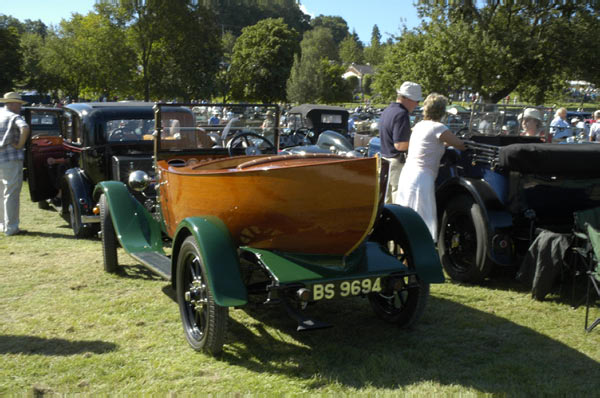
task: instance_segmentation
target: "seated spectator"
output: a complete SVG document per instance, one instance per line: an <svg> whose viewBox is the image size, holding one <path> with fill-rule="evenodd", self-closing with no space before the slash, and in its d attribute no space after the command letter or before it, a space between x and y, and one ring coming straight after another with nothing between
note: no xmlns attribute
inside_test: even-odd
<svg viewBox="0 0 600 398"><path fill-rule="evenodd" d="M550 125L550 132L553 136L553 138L565 138L571 135L570 128L570 124L566 121L567 112L566 108L562 107L556 111L555 116Z"/></svg>
<svg viewBox="0 0 600 398"><path fill-rule="evenodd" d="M595 120L595 122L591 125L590 129L589 140L591 142L600 142L600 110L596 110L593 115Z"/></svg>

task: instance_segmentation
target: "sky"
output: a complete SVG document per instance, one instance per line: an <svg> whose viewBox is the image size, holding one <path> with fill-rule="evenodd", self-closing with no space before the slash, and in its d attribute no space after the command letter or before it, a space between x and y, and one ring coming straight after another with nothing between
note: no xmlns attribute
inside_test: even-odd
<svg viewBox="0 0 600 398"><path fill-rule="evenodd" d="M403 24L412 29L420 23L412 0L299 0L303 11L313 17L320 15L335 16L340 16L345 19L351 33L354 29L363 43L369 44L373 27L376 23L382 36L382 42L395 35L399 35ZM34 0L18 1L0 0L0 14L10 15L22 21L26 19L36 20L40 19L47 25L56 25L63 19L69 19L74 12L84 15L93 10L95 0Z"/></svg>

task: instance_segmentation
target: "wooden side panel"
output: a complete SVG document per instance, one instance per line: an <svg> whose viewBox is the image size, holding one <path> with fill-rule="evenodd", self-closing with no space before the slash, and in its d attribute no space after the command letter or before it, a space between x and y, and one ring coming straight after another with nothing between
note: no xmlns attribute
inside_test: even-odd
<svg viewBox="0 0 600 398"><path fill-rule="evenodd" d="M161 178L161 205L169 236L174 233L177 225L184 219L191 216L212 215L219 217L227 226L237 244L266 249L275 249L291 252L323 254L347 254L362 240L373 225L378 203L379 188L378 181L378 161L375 157L366 159L332 160L315 159L294 165L287 161L274 160L272 164L263 163L260 168L219 170L215 165L215 170L184 173L179 169L168 168L164 162L159 162Z"/></svg>

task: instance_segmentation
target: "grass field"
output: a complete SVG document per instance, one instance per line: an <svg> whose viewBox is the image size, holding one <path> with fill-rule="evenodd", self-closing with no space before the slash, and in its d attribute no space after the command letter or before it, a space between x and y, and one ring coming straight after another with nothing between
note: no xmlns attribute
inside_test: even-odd
<svg viewBox="0 0 600 398"><path fill-rule="evenodd" d="M186 343L170 284L149 274L121 251L122 276L103 272L100 240L76 240L57 212L38 209L29 199L26 184L22 192L21 227L30 231L28 235L0 238L0 394L114 394L119 393L198 394L221 393L239 395L251 394L288 395L337 393L387 396L403 394L581 395L592 396L600 384L600 329L587 334L583 331L584 307L572 309L568 300L555 295L544 302L536 302L517 284L505 279L479 287L448 282L432 286L430 300L422 319L412 331L399 330L377 319L364 298L322 303L309 309L320 319L333 323L334 328L302 333L295 332L295 324L280 307L231 310L229 329L223 354L218 359L193 351Z"/></svg>

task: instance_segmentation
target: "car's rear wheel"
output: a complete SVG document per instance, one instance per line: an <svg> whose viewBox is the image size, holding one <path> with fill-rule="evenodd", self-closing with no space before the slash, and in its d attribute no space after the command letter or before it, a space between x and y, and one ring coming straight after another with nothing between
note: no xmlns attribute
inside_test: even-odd
<svg viewBox="0 0 600 398"><path fill-rule="evenodd" d="M415 324L423 315L429 296L429 283L422 281L416 273L409 276L404 276L400 288L393 291L390 287L381 292L368 294L368 299L373 310L378 317L387 322L392 323L404 328L408 328ZM409 251L406 241L407 237L392 218L383 218L378 225L377 229L370 239L378 242L386 251L407 266L408 270L415 271L414 259Z"/></svg>
<svg viewBox="0 0 600 398"><path fill-rule="evenodd" d="M221 352L226 332L228 316L228 308L217 305L206 278L206 269L201 256L200 250L194 237L191 236L185 239L180 249L177 261L176 280L176 286L177 300L179 304L181 318L186 338L191 347L198 351L203 351L215 355Z"/></svg>
<svg viewBox="0 0 600 398"><path fill-rule="evenodd" d="M488 237L482 209L469 195L460 195L451 199L443 212L439 231L438 248L444 269L453 280L470 283L478 283L488 276L493 267L493 262L488 259Z"/></svg>
<svg viewBox="0 0 600 398"><path fill-rule="evenodd" d="M110 209L108 207L108 203L105 194L101 194L99 202L100 212L100 220L104 266L105 272L114 273L118 270L118 259L117 250L118 242L110 213Z"/></svg>

